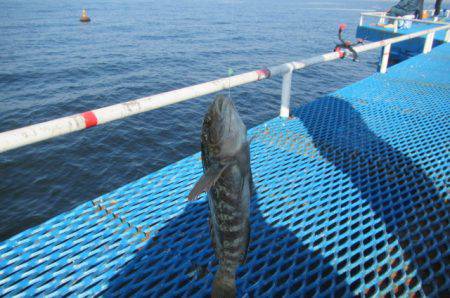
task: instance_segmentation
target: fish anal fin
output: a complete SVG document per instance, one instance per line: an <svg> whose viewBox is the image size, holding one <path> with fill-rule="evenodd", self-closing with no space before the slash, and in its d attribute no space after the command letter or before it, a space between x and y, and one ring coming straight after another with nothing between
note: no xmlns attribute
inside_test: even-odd
<svg viewBox="0 0 450 298"><path fill-rule="evenodd" d="M195 185L191 191L188 196L188 200L191 201L196 200L201 193L209 191L210 189L219 178L222 173L226 168L228 164L227 165L223 165L211 166Z"/></svg>

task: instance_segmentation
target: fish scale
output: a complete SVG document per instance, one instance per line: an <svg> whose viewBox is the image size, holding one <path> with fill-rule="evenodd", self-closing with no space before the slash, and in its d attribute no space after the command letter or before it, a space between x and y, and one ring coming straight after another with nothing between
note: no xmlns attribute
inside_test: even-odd
<svg viewBox="0 0 450 298"><path fill-rule="evenodd" d="M322 295L338 296L354 294L372 297L391 294L402 296L436 296L450 290L447 260L450 256L448 233L449 229L448 182L450 175L450 157L448 146L450 135L448 95L450 77L442 75L450 68L450 45L441 45L428 54L412 58L393 67L384 75L377 74L294 110L290 120L275 118L250 130L249 137L255 136L250 148L254 183L257 191L251 203L251 241L247 261L237 272L238 295L260 296L277 295L291 296ZM218 268L210 241L207 221L208 209L204 194L198 202L188 203L185 198L202 173L201 156L197 153L50 220L0 243L0 296L54 295L93 295L190 296L203 297L209 295L214 272Z"/></svg>

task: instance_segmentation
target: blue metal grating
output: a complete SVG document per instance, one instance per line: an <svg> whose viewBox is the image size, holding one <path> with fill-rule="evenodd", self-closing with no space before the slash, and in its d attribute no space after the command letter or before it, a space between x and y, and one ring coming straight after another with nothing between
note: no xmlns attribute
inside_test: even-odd
<svg viewBox="0 0 450 298"><path fill-rule="evenodd" d="M450 45L443 45L427 55L418 56L391 68L386 76L378 74L296 109L290 120L274 119L250 130L256 138L251 145L252 165L257 192L252 204L252 239L247 263L239 269L238 288L240 296L348 296L352 295L445 296L450 290L449 263L449 213L448 200L450 176L450 105ZM210 244L207 223L208 209L204 197L197 203L187 203L186 196L201 173L200 155L189 157L17 235L0 244L0 296L29 295L126 296L208 296L216 263Z"/></svg>

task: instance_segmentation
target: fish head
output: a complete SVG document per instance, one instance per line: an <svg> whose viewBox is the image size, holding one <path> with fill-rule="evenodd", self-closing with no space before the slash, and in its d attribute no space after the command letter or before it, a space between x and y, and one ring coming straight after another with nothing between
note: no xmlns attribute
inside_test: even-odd
<svg viewBox="0 0 450 298"><path fill-rule="evenodd" d="M204 174L194 186L188 196L188 200L192 201L198 198L201 193L209 191L226 169L238 175L231 175L233 180L241 180L242 172L245 175L251 174L249 166L250 159L249 150L249 143L247 140L247 130L236 109L232 101L224 96L218 96L210 105L204 118L201 136L201 152Z"/></svg>
<svg viewBox="0 0 450 298"><path fill-rule="evenodd" d="M222 95L218 95L210 106L204 120L202 132L202 144L208 148L211 155L219 159L224 158L230 158L236 155L247 142L247 132L246 127L239 115L232 101L228 98Z"/></svg>

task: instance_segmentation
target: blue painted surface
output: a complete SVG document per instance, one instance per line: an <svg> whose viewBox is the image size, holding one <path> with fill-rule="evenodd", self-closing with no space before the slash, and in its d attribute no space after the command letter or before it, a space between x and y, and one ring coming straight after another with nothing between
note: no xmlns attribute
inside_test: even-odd
<svg viewBox="0 0 450 298"><path fill-rule="evenodd" d="M238 272L238 288L240 296L308 296L321 295L348 296L355 294L377 296L385 294L431 296L443 295L450 290L449 265L446 261L450 257L448 233L450 213L448 201L450 118L450 45L446 44L434 49L430 54L414 57L389 69L386 75L377 74L296 109L289 121L276 118L252 129L249 134L256 136L251 146L252 166L257 193L253 199L251 216L252 238L247 262ZM207 227L207 205L204 195L199 202L187 203L186 196L202 172L199 154L195 154L50 220L43 224L25 231L0 244L0 295L78 295L82 297L100 294L106 296L208 296L216 267Z"/></svg>
<svg viewBox="0 0 450 298"><path fill-rule="evenodd" d="M393 33L393 28L385 28L375 25L375 18L372 24L369 20L365 21L369 23L362 26L358 26L356 34L357 38L361 38L372 42L399 36L433 28L442 25L426 24L414 23L410 29L399 29L397 33ZM422 53L425 40L425 36L391 45L391 53L393 58L401 61ZM436 32L433 47L440 45L444 42L445 34L445 30ZM450 19L443 19L441 21L450 23Z"/></svg>

